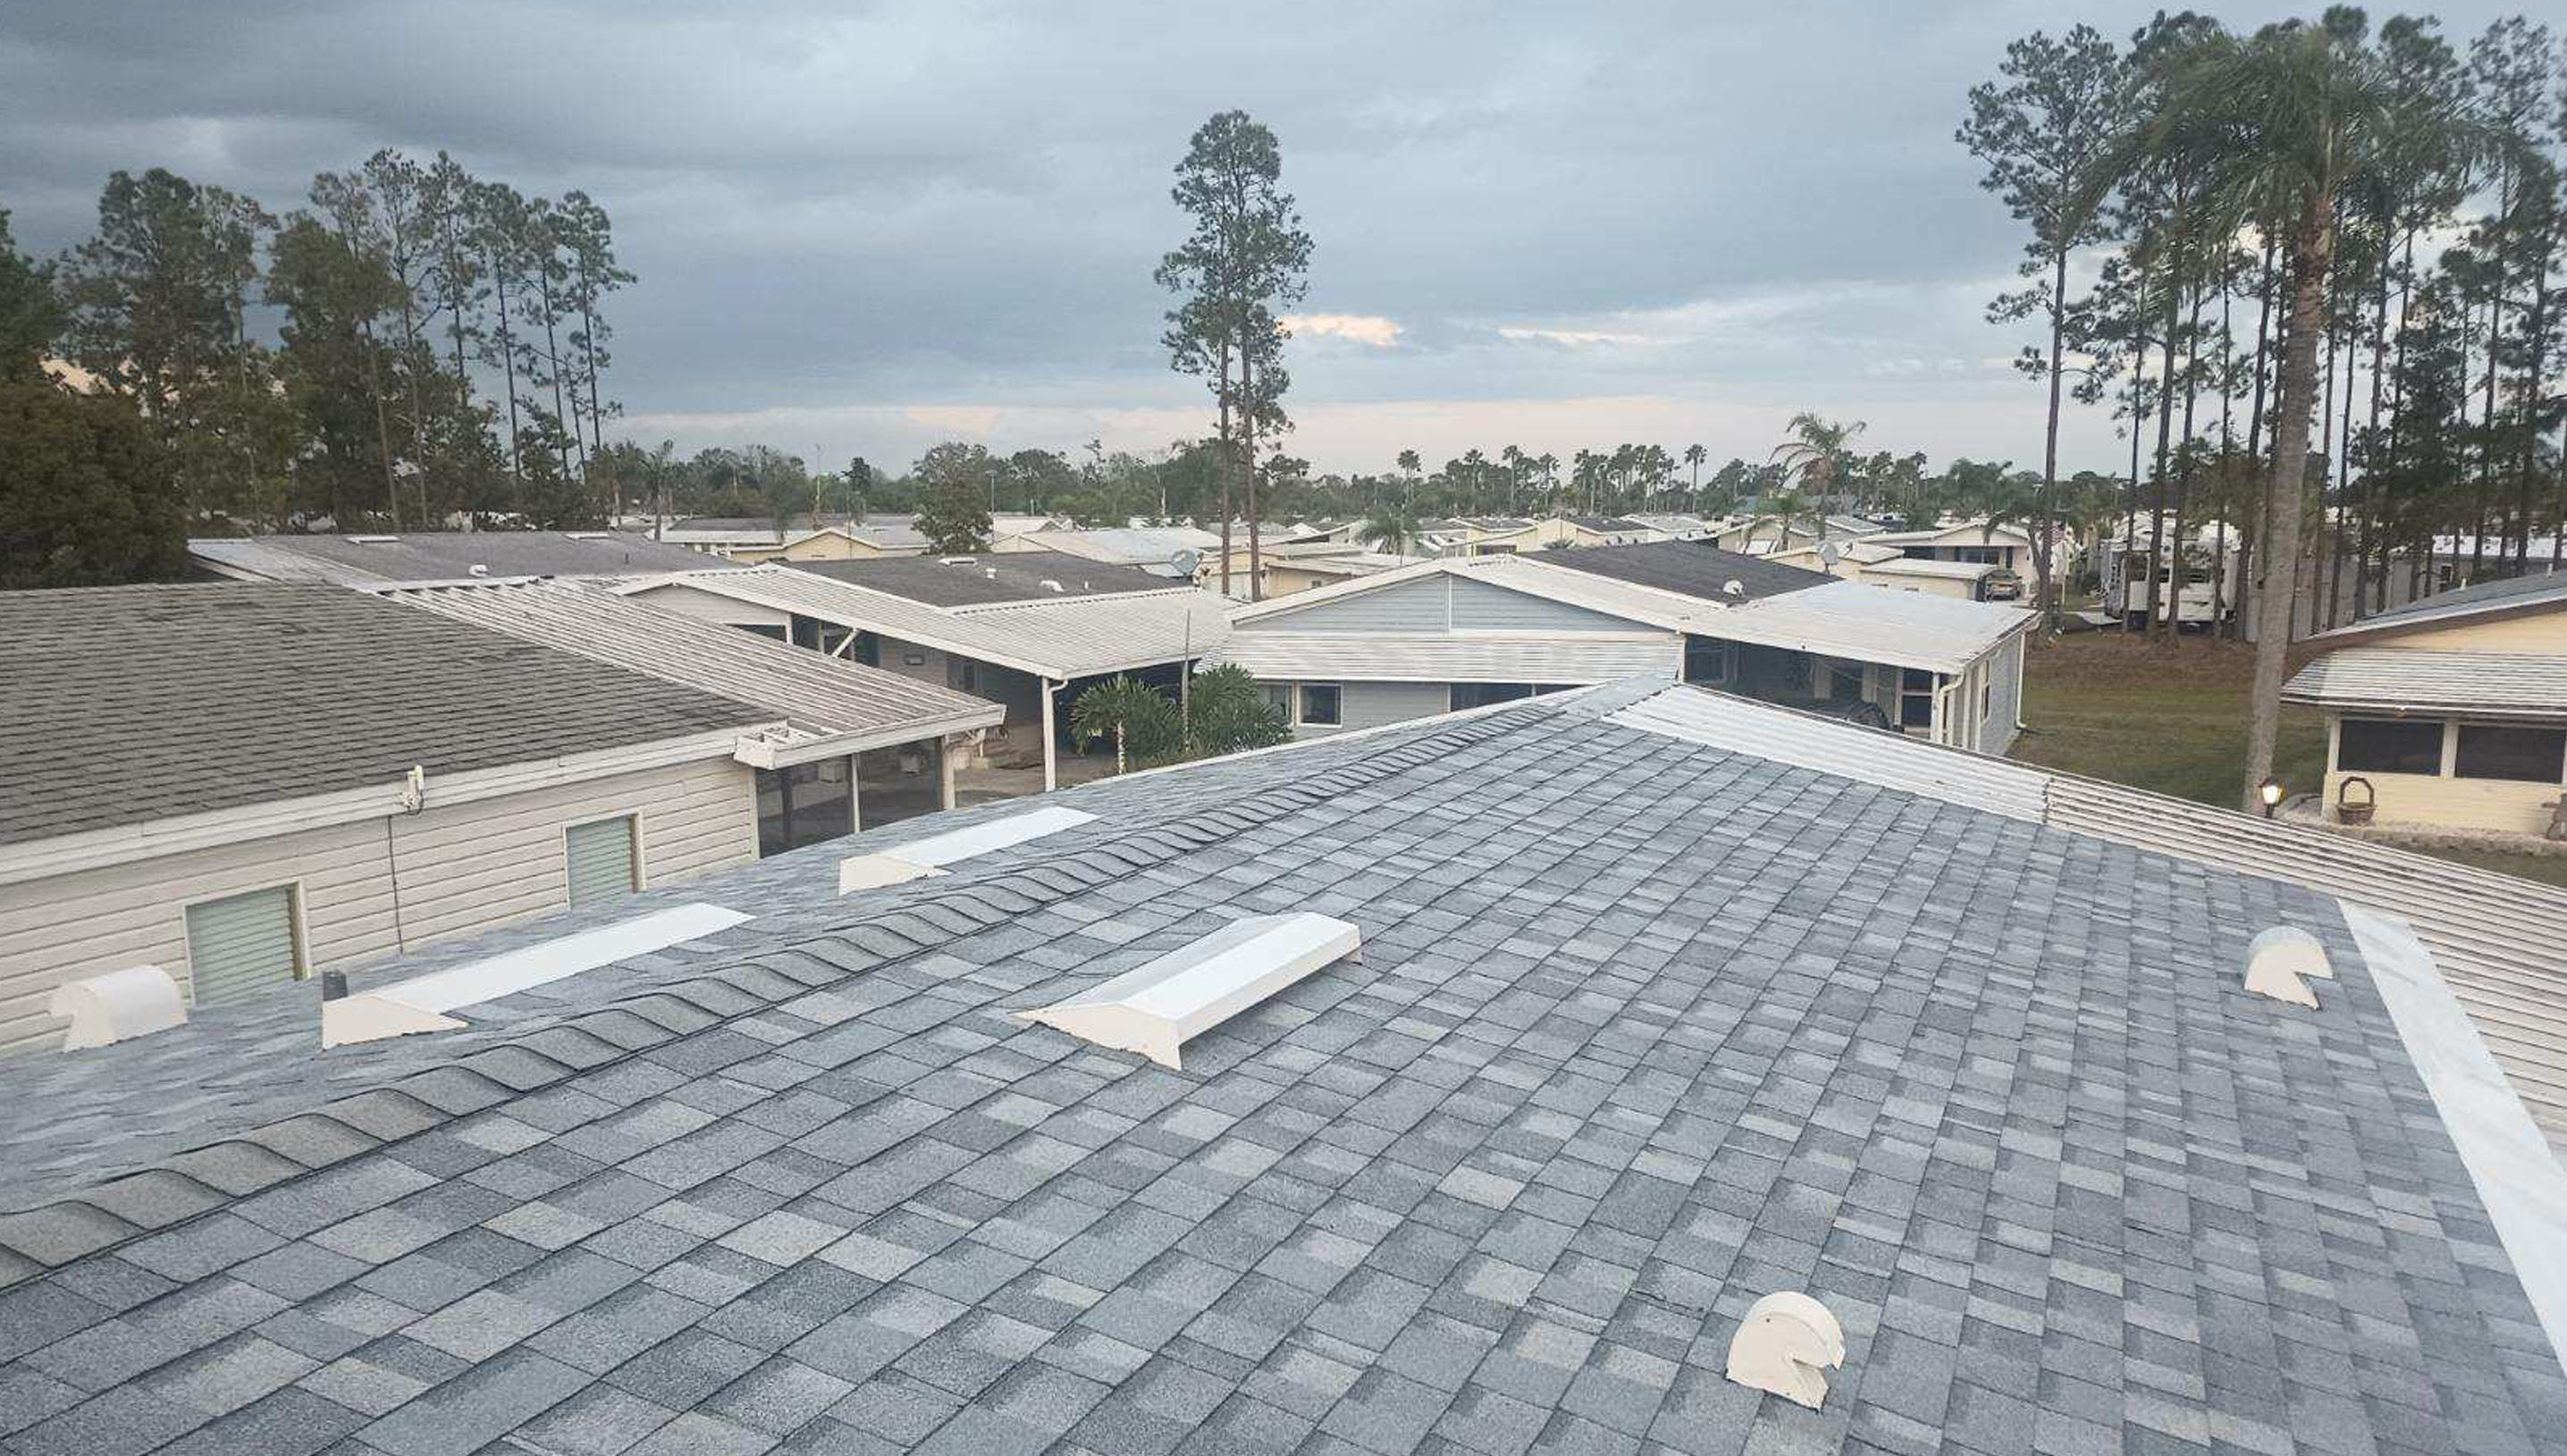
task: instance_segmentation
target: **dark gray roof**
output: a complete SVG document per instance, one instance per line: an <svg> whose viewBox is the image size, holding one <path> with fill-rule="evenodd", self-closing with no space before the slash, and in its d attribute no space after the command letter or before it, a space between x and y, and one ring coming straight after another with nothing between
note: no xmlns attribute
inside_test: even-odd
<svg viewBox="0 0 2567 1456"><path fill-rule="evenodd" d="M475 531L471 532L406 532L359 538L336 534L291 534L190 540L189 551L199 565L229 576L260 580L362 584L455 580L474 576L476 566L492 577L545 575L606 577L713 568L721 564L700 552L632 532Z"/></svg>
<svg viewBox="0 0 2567 1456"><path fill-rule="evenodd" d="M599 972L475 1012L476 1029L312 1057L299 1102L250 1088L204 1098L205 1150L0 1228L23 1282L0 1296L0 1429L25 1452L959 1451L1961 1452L2557 1450L2567 1384L2335 904L2313 893L1605 722L1611 691L1067 792L1099 821L888 893L828 895L837 854L952 825L945 815L699 881L683 893L759 912L715 947ZM1366 950L1189 1044L1181 1073L1008 1019L1245 914L1291 907L1355 919ZM1775 1288L1811 1291L1844 1320L1849 1352L1813 1413L1723 1380L1726 1338L1750 1300ZM2313 1014L2246 1000L2232 985L2246 938L2274 922L2316 932L2339 968ZM0 1107L145 1072L195 1027L0 1075Z"/></svg>
<svg viewBox="0 0 2567 1456"><path fill-rule="evenodd" d="M2349 637L2424 625L2440 619L2489 612L2536 610L2551 606L2567 606L2567 573L2551 571L2541 562L2541 569L2519 576L2494 579L2424 597L2321 635L2326 638Z"/></svg>
<svg viewBox="0 0 2567 1456"><path fill-rule="evenodd" d="M776 714L339 587L229 583L0 592L0 844L365 786L398 784L416 763L432 776L774 722Z"/></svg>
<svg viewBox="0 0 2567 1456"><path fill-rule="evenodd" d="M925 556L839 561L793 562L794 567L932 606L964 606L1052 599L1062 596L1105 595L1168 590L1171 581L1141 570L1048 550L950 557ZM1063 591L1053 593L1044 582L1058 581Z"/></svg>
<svg viewBox="0 0 2567 1456"><path fill-rule="evenodd" d="M1733 579L1743 584L1747 599L1758 599L1829 584L1837 579L1827 574L1776 563L1759 557L1728 551L1701 540L1672 540L1545 553L1543 562L1712 601L1738 600L1725 594L1724 585Z"/></svg>

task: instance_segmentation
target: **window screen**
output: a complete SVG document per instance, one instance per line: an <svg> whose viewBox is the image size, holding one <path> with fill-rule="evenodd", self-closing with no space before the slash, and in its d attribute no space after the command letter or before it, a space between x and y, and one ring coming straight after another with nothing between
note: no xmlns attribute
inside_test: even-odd
<svg viewBox="0 0 2567 1456"><path fill-rule="evenodd" d="M1687 636L1684 648L1684 681L1691 684L1718 685L1728 682L1728 645L1725 641Z"/></svg>
<svg viewBox="0 0 2567 1456"><path fill-rule="evenodd" d="M2562 782L2562 769L2567 769L2567 728L2512 726L2462 726L2458 729L2455 764L2458 778L2499 779L2555 784Z"/></svg>
<svg viewBox="0 0 2567 1456"><path fill-rule="evenodd" d="M615 898L631 893L636 887L634 842L637 829L632 815L570 826L566 832L568 903L574 907Z"/></svg>
<svg viewBox="0 0 2567 1456"><path fill-rule="evenodd" d="M184 912L192 1001L206 1007L294 981L300 970L293 926L293 892L290 886L280 886L191 905Z"/></svg>
<svg viewBox="0 0 2567 1456"><path fill-rule="evenodd" d="M1457 683L1448 685L1448 700L1451 711L1461 711L1529 698L1535 691L1529 684Z"/></svg>
<svg viewBox="0 0 2567 1456"><path fill-rule="evenodd" d="M1303 684L1300 689L1301 723L1312 726L1338 726L1341 720L1340 691L1337 685Z"/></svg>
<svg viewBox="0 0 2567 1456"><path fill-rule="evenodd" d="M2339 771L2378 772L2436 775L2440 772L2443 727L2439 721L2401 721L2344 718L2339 730L2336 767Z"/></svg>
<svg viewBox="0 0 2567 1456"><path fill-rule="evenodd" d="M1899 723L1902 728L1932 728L1936 675L1931 672L1913 669L1901 669Z"/></svg>

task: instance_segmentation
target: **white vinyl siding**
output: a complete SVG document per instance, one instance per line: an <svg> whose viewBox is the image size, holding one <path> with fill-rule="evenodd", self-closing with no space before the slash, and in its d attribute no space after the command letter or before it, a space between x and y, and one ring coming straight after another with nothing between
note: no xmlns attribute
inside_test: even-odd
<svg viewBox="0 0 2567 1456"><path fill-rule="evenodd" d="M635 819L630 815L569 826L565 832L565 857L568 904L574 907L618 898L633 892L636 887Z"/></svg>
<svg viewBox="0 0 2567 1456"><path fill-rule="evenodd" d="M183 915L194 1003L199 1006L215 1005L287 984L300 976L291 886L278 886L187 905Z"/></svg>
<svg viewBox="0 0 2567 1456"><path fill-rule="evenodd" d="M432 778L423 813L313 829L0 887L0 1053L56 1043L64 1022L46 1011L52 989L66 981L138 965L155 965L186 986L189 980L182 905L291 882L297 884L306 974L343 969L445 938L560 909L567 899L564 826L614 815L639 814L645 885L659 885L757 857L753 770L724 756L534 790L480 802L439 807Z"/></svg>

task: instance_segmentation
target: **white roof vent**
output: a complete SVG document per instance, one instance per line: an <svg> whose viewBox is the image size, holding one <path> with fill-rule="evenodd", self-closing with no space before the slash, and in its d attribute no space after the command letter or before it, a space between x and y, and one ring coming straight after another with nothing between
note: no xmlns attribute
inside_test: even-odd
<svg viewBox="0 0 2567 1456"><path fill-rule="evenodd" d="M841 862L839 894L894 885L921 877L944 873L945 866L1053 834L1094 820L1094 815L1066 807L1049 806L933 836L873 854L852 857Z"/></svg>
<svg viewBox="0 0 2567 1456"><path fill-rule="evenodd" d="M401 537L391 534L356 534L345 536L345 540L352 544L367 545L397 543Z"/></svg>
<svg viewBox="0 0 2567 1456"><path fill-rule="evenodd" d="M465 1024L445 1014L459 1008L477 1005L555 982L587 971L697 939L752 919L747 914L706 903L694 903L623 921L323 1003L322 1037L324 1048L419 1032L451 1029Z"/></svg>
<svg viewBox="0 0 2567 1456"><path fill-rule="evenodd" d="M951 566L967 566L974 564L971 556L952 556L940 558L940 564Z"/></svg>
<svg viewBox="0 0 2567 1456"><path fill-rule="evenodd" d="M1336 961L1360 955L1360 929L1351 923L1307 912L1245 918L1050 1007L1012 1014L1018 1020L1049 1025L1096 1044L1140 1053L1171 1069L1180 1068L1179 1049L1187 1040Z"/></svg>
<svg viewBox="0 0 2567 1456"><path fill-rule="evenodd" d="M1055 593L1062 593L1065 589L1060 581L1049 579L1043 579L1039 584L1042 588Z"/></svg>
<svg viewBox="0 0 2567 1456"><path fill-rule="evenodd" d="M175 981L155 966L131 967L57 986L48 1007L52 1015L71 1019L63 1045L66 1050L101 1046L184 1024L187 1015Z"/></svg>
<svg viewBox="0 0 2567 1456"><path fill-rule="evenodd" d="M1729 579L1724 584L1722 590L1725 595L1734 598L1743 598L1746 594L1746 590L1742 581L1735 579Z"/></svg>
<svg viewBox="0 0 2567 1456"><path fill-rule="evenodd" d="M1732 1340L1727 1357L1727 1379L1817 1409L1823 1404L1828 1386L1825 1370L1843 1366L1846 1348L1840 1321L1819 1302L1806 1294L1785 1291L1769 1294L1752 1305Z"/></svg>
<svg viewBox="0 0 2567 1456"><path fill-rule="evenodd" d="M2334 974L2322 943L2308 931L2290 926L2275 926L2260 933L2250 942L2243 988L2250 993L2312 1009L2317 1007L2315 994L2302 978L2333 979Z"/></svg>

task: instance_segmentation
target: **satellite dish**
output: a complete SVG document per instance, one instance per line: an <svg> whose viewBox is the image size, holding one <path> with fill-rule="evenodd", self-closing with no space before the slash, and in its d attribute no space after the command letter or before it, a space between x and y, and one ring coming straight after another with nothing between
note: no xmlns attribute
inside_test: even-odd
<svg viewBox="0 0 2567 1456"><path fill-rule="evenodd" d="M1172 555L1169 564L1175 574L1182 577L1191 578L1199 567L1201 558L1200 552L1192 548L1181 548Z"/></svg>
<svg viewBox="0 0 2567 1456"><path fill-rule="evenodd" d="M1822 542L1816 551L1822 564L1832 567L1842 559L1843 553L1834 542Z"/></svg>
<svg viewBox="0 0 2567 1456"><path fill-rule="evenodd" d="M1734 598L1742 598L1747 594L1743 582L1736 579L1731 579L1725 582L1722 589L1725 595Z"/></svg>

